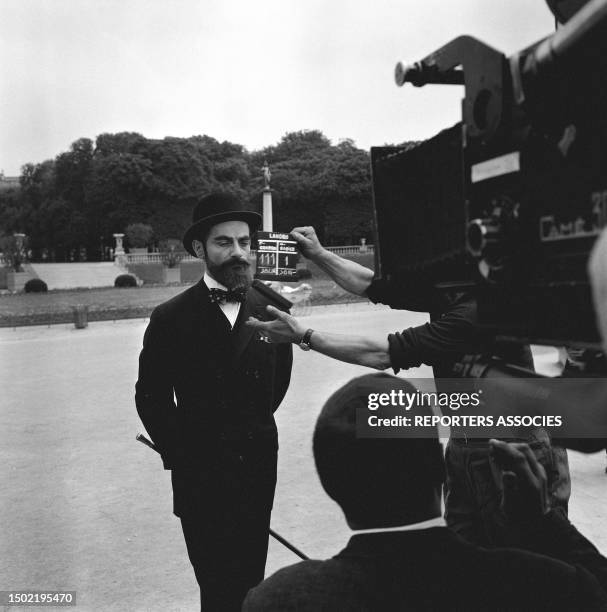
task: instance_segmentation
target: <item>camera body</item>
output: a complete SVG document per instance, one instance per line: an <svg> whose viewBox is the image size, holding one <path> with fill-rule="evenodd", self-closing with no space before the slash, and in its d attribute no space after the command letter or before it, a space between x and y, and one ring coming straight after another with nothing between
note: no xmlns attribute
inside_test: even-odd
<svg viewBox="0 0 607 612"><path fill-rule="evenodd" d="M595 320L587 271L588 256L598 235L607 223L607 0L591 0L551 36L509 57L468 36L461 36L412 66L397 65L396 83L465 85L461 122L426 141L393 147L372 148L372 172L377 235L376 268L378 276L413 286L430 282L438 291L453 292L469 291L477 296L480 323L498 337L517 341L599 348L600 340Z"/></svg>

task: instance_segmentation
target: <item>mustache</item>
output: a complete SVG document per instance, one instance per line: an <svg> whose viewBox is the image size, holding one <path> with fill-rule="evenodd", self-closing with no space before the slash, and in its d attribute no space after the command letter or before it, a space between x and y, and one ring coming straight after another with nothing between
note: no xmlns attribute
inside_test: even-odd
<svg viewBox="0 0 607 612"><path fill-rule="evenodd" d="M242 266L246 269L250 268L250 263L247 259L235 257L221 264L220 268L225 269L237 266Z"/></svg>

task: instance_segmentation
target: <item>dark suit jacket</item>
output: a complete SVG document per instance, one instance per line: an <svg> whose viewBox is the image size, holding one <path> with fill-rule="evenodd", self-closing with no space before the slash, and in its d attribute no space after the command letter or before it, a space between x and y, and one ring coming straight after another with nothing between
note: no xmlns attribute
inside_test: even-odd
<svg viewBox="0 0 607 612"><path fill-rule="evenodd" d="M534 553L512 549L484 549L473 546L445 528L434 528L423 531L391 532L353 536L345 549L333 558L326 561L305 561L280 570L249 592L242 609L247 612L268 611L308 611L312 612L420 610L456 610L464 612L479 610L607 610L607 597L596 576L605 584L607 562L581 535L573 536L562 525L551 533L566 539L556 546L571 544L569 552L585 568Z"/></svg>
<svg viewBox="0 0 607 612"><path fill-rule="evenodd" d="M275 454L277 447L277 432L273 414L283 399L289 384L292 361L292 346L263 343L254 330L244 325L248 317L268 318L265 308L270 302L255 289L250 289L233 330L218 305L210 303L207 286L202 281L153 310L145 335L139 362L139 376L136 386L136 406L142 422L161 453L165 468L173 470L173 483L176 475L196 474L198 479L210 479L211 487L228 474L230 465L243 447ZM179 515L187 501L182 494L175 491L175 513Z"/></svg>

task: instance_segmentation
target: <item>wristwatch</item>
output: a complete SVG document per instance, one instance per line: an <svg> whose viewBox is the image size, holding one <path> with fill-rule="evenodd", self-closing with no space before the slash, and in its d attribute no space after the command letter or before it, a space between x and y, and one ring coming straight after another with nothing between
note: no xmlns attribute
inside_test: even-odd
<svg viewBox="0 0 607 612"><path fill-rule="evenodd" d="M314 332L314 330L312 329L308 329L304 334L302 338L299 343L299 346L302 350L307 351L311 350L311 337Z"/></svg>

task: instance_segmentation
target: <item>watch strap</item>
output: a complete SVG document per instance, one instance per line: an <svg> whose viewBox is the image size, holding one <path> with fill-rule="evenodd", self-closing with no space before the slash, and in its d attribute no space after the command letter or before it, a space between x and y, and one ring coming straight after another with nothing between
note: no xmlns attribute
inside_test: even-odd
<svg viewBox="0 0 607 612"><path fill-rule="evenodd" d="M311 337L314 332L314 330L312 329L308 329L304 334L299 344L299 346L305 350L309 350L312 348L311 345Z"/></svg>

